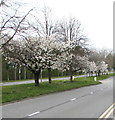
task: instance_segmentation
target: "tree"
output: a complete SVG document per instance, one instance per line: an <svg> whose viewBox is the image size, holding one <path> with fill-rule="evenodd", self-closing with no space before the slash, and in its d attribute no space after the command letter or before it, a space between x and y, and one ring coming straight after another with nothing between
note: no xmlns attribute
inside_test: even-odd
<svg viewBox="0 0 115 120"><path fill-rule="evenodd" d="M114 61L113 63L114 59L113 61L114 57L114 53L111 51L107 54L105 62L108 64L108 70L111 70L113 67Z"/></svg>
<svg viewBox="0 0 115 120"><path fill-rule="evenodd" d="M33 31L37 32L33 34L35 34L39 37L45 37L47 40L47 36L48 37L54 36L54 25L52 21L51 17L50 13L51 15L51 9L45 6L44 6L41 11L39 11L35 12L39 14L33 15L33 19L34 18L32 23L30 20L29 24L33 30ZM49 83L51 83L51 74L52 64L50 59L49 62L47 65L48 72L49 76ZM41 16L39 16L40 13Z"/></svg>
<svg viewBox="0 0 115 120"><path fill-rule="evenodd" d="M90 61L94 61L95 62L97 66L103 61L108 64L108 70L112 70L111 69L113 65L113 55L112 51L106 50L107 49L103 49L101 50L97 51L99 50L91 50L90 54L89 55L89 59Z"/></svg>
<svg viewBox="0 0 115 120"><path fill-rule="evenodd" d="M69 20L65 20L57 23L56 27L55 28L55 34L57 35L58 39L60 39L62 41L67 42L71 42L69 43L75 46L84 46L87 40L87 38L85 34L84 36L83 30L81 26L81 23L77 20L75 19L77 18L69 18Z"/></svg>
<svg viewBox="0 0 115 120"><path fill-rule="evenodd" d="M87 67L86 71L90 74L88 75L96 73L97 69L97 67L94 61L87 61ZM97 75L96 74L96 76L97 76Z"/></svg>
<svg viewBox="0 0 115 120"><path fill-rule="evenodd" d="M41 69L48 68L50 62L51 65L53 65L57 59L58 57L61 53L62 52L65 45L63 42L59 42L54 39L52 35L52 37L42 38L29 38L24 41L24 39L19 41L20 40L14 40L9 42L3 49L5 57L11 61L9 62L17 63L23 66L24 66L34 74L35 78L35 85L39 85L39 81Z"/></svg>
<svg viewBox="0 0 115 120"><path fill-rule="evenodd" d="M5 42L3 49L6 59L7 57L10 61L21 65L24 66L34 74L35 78L35 84L39 86L39 81L40 73L42 69L47 68L49 72L49 83L51 83L51 69L57 69L58 64L62 63L62 68L59 69L65 69L65 64L66 66L67 64L66 69L69 69L71 76L71 82L72 80L73 72L84 68L84 61L87 60L87 49L85 48L84 47L87 40L87 37L84 35L82 30L79 21L74 18L70 18L69 21L63 22L56 25L53 24L50 19L49 14L50 10L45 7L42 11L43 15L42 17L40 16L38 17L36 13L35 15L31 14L30 20L24 19L30 14L31 10L24 16L23 17L17 16L17 10L12 17L7 20L9 21L5 23L7 24L3 24L5 27L1 27L1 32ZM13 34L6 34L8 30L13 30ZM22 37L15 39L14 35L18 35L18 34ZM6 27L9 28L6 30ZM2 32L5 31L5 30L7 31L6 32ZM62 60L62 62L59 61ZM30 35L31 32L31 37Z"/></svg>
<svg viewBox="0 0 115 120"><path fill-rule="evenodd" d="M108 71L107 67L108 69L108 64L105 63L105 61L101 61L98 66L97 68L99 72L97 73L101 74L99 73L100 71L103 75L103 73ZM100 75L99 74L99 76L100 76Z"/></svg>
<svg viewBox="0 0 115 120"><path fill-rule="evenodd" d="M81 69L81 65L82 65L80 61L82 61L83 62L86 58L86 54L84 54L87 50L83 47L85 47L86 40L87 42L87 37L85 36L81 27L81 25L79 21L74 18L69 18L69 20L61 21L63 22L58 22L54 29L56 38L61 41L63 41L68 44L69 44L69 47L66 52L63 53L64 58L62 57L61 61L63 61L61 66L62 66L62 68L70 71L70 80L72 81L73 72L78 70Z"/></svg>
<svg viewBox="0 0 115 120"><path fill-rule="evenodd" d="M57 64L58 67L57 67L59 70L66 71L66 70L70 72L70 81L72 82L73 81L73 77L74 73L78 71L83 70L86 68L86 64L88 60L89 59L85 56L82 56L71 53L72 52L68 49L72 49L67 47L66 49L61 55L58 59Z"/></svg>
<svg viewBox="0 0 115 120"><path fill-rule="evenodd" d="M0 27L0 48L4 47L7 43L11 41L16 35L19 36L22 31L23 33L25 29L26 31L29 26L27 26L26 19L26 18L30 13L33 9L30 10L26 13L22 14L19 12L19 8L22 6L20 4L10 1L2 0L0 4L0 12L1 10L0 15L1 15L0 18L0 24L1 22Z"/></svg>

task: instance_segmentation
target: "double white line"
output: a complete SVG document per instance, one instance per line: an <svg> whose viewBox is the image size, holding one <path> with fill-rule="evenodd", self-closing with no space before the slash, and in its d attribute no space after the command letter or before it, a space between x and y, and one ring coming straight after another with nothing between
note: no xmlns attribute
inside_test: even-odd
<svg viewBox="0 0 115 120"><path fill-rule="evenodd" d="M109 117L113 112L115 103L113 104L100 116L98 120L101 120L103 118L109 118Z"/></svg>

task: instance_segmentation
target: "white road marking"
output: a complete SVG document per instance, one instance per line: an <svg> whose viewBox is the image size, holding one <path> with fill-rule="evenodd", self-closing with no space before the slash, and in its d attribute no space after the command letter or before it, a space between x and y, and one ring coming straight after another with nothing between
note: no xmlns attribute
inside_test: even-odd
<svg viewBox="0 0 115 120"><path fill-rule="evenodd" d="M115 104L115 103L111 105L99 118L105 118L109 117L109 116L112 112L113 111L113 107Z"/></svg>
<svg viewBox="0 0 115 120"><path fill-rule="evenodd" d="M90 94L93 94L93 92L90 92Z"/></svg>
<svg viewBox="0 0 115 120"><path fill-rule="evenodd" d="M76 100L76 98L75 98L71 99L69 100L72 101Z"/></svg>
<svg viewBox="0 0 115 120"><path fill-rule="evenodd" d="M113 109L111 109L111 111L104 117L107 118L113 113Z"/></svg>
<svg viewBox="0 0 115 120"><path fill-rule="evenodd" d="M30 116L28 117L35 115L35 114L39 114L40 112L39 111L34 113L33 113L27 116Z"/></svg>

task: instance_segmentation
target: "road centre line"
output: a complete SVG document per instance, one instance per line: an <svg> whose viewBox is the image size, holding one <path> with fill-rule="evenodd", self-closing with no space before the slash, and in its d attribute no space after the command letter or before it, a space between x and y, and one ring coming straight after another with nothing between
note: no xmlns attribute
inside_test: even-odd
<svg viewBox="0 0 115 120"><path fill-rule="evenodd" d="M57 107L66 103L68 103L77 99L90 95L91 94L85 94L87 95L79 96L81 97L71 99L64 102L50 107L40 111L36 112L33 113L28 115L27 118L40 113L48 110L53 108Z"/></svg>
<svg viewBox="0 0 115 120"><path fill-rule="evenodd" d="M76 100L76 98L75 98L71 99L69 100L72 101Z"/></svg>
<svg viewBox="0 0 115 120"><path fill-rule="evenodd" d="M59 106L64 104L67 103L74 101L77 99L83 98L83 97L91 95L97 92L101 91L102 90L97 90L95 91L91 91L90 93L80 96L77 98L73 98L62 103L60 103L58 104L45 109L37 112L35 112L27 116L27 117L31 117L32 116L40 113L48 110Z"/></svg>
<svg viewBox="0 0 115 120"><path fill-rule="evenodd" d="M73 98L64 102L50 107L40 111L36 112L33 113L27 116L27 117L31 117L32 116L40 113L48 110L59 106L64 104L67 103L74 101L77 99L79 99L89 95L91 95L91 91L90 93L83 95L77 98ZM93 91L92 93L94 93Z"/></svg>
<svg viewBox="0 0 115 120"><path fill-rule="evenodd" d="M34 113L33 113L27 116L29 116L30 117L34 115L41 113L39 111Z"/></svg>

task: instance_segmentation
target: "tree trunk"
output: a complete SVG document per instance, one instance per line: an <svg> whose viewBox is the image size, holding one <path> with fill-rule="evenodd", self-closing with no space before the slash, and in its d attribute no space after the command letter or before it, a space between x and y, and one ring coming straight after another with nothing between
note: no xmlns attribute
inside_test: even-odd
<svg viewBox="0 0 115 120"><path fill-rule="evenodd" d="M71 66L70 68L70 80L72 83L73 79L73 74Z"/></svg>
<svg viewBox="0 0 115 120"><path fill-rule="evenodd" d="M20 68L18 69L19 75L19 80L21 80L21 69Z"/></svg>
<svg viewBox="0 0 115 120"><path fill-rule="evenodd" d="M98 76L100 76L100 69L98 72Z"/></svg>
<svg viewBox="0 0 115 120"><path fill-rule="evenodd" d="M16 68L14 68L14 78L16 81Z"/></svg>
<svg viewBox="0 0 115 120"><path fill-rule="evenodd" d="M90 70L89 73L89 78L91 75L90 74Z"/></svg>
<svg viewBox="0 0 115 120"><path fill-rule="evenodd" d="M35 81L35 86L39 86L39 81L41 69L38 69L40 70L34 73Z"/></svg>
<svg viewBox="0 0 115 120"><path fill-rule="evenodd" d="M8 68L7 75L8 76L7 79L8 77L7 81L9 81L9 75L10 77L9 73L9 69Z"/></svg>
<svg viewBox="0 0 115 120"><path fill-rule="evenodd" d="M73 75L70 75L70 80L72 83L73 79Z"/></svg>
<svg viewBox="0 0 115 120"><path fill-rule="evenodd" d="M96 78L98 76L96 70L95 73Z"/></svg>
<svg viewBox="0 0 115 120"><path fill-rule="evenodd" d="M24 66L24 79L26 80L27 77L25 76L27 76L26 69Z"/></svg>
<svg viewBox="0 0 115 120"><path fill-rule="evenodd" d="M51 68L48 68L48 72L49 82L50 84L52 82L51 77Z"/></svg>

